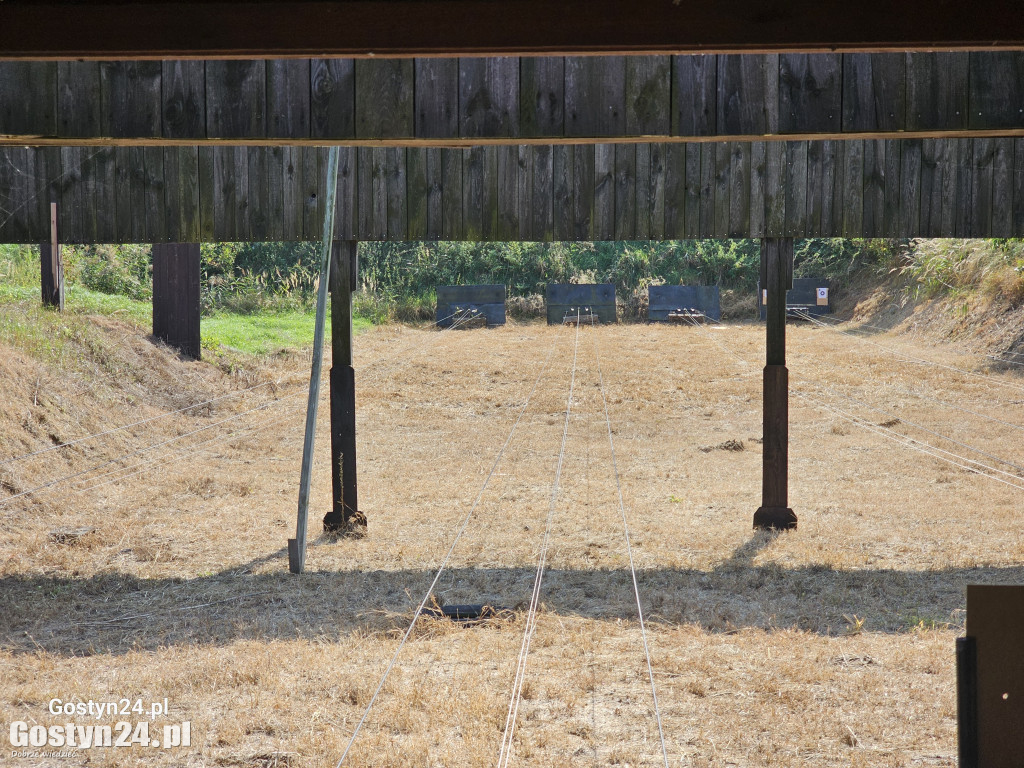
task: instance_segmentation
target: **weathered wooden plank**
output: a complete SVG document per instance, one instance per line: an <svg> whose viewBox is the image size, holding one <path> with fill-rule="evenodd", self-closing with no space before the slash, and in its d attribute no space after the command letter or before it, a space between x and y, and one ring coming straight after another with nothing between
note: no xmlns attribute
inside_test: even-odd
<svg viewBox="0 0 1024 768"><path fill-rule="evenodd" d="M533 222L533 185L532 181L533 173L533 155L528 146L521 145L517 148L516 157L516 169L518 174L517 189L517 198L518 240L531 241L536 240L532 230Z"/></svg>
<svg viewBox="0 0 1024 768"><path fill-rule="evenodd" d="M515 57L493 57L489 58L464 58L459 60L459 135L463 137L476 137L483 136L506 137L519 135L519 60Z"/></svg>
<svg viewBox="0 0 1024 768"><path fill-rule="evenodd" d="M822 237L822 232L821 222L823 205L823 174L824 170L823 145L821 141L812 141L807 143L806 206L806 227L805 234L809 237Z"/></svg>
<svg viewBox="0 0 1024 768"><path fill-rule="evenodd" d="M408 197L405 148L401 147L387 147L386 152L387 194L387 239L400 241L409 239L409 228L407 203Z"/></svg>
<svg viewBox="0 0 1024 768"><path fill-rule="evenodd" d="M207 134L206 117L206 84L205 65L204 61L186 60L171 60L162 62L161 81L161 111L162 129L164 137L174 139L197 138L205 138Z"/></svg>
<svg viewBox="0 0 1024 768"><path fill-rule="evenodd" d="M955 231L955 226L957 203L957 189L959 169L956 161L958 148L957 140L945 139L939 141L938 148L939 166L942 170L941 195L941 221L938 235L944 237L952 236Z"/></svg>
<svg viewBox="0 0 1024 768"><path fill-rule="evenodd" d="M841 217L843 192L842 185L842 150L843 142L832 140L822 141L822 196L820 230L823 237L835 237L841 235L842 225Z"/></svg>
<svg viewBox="0 0 1024 768"><path fill-rule="evenodd" d="M443 159L442 150L438 148L427 148L426 153L427 212L427 238L432 240L441 238L443 233Z"/></svg>
<svg viewBox="0 0 1024 768"><path fill-rule="evenodd" d="M163 160L163 149L159 147L145 147L143 151L145 166L145 224L148 242L159 242L165 239L167 228L165 198L165 190Z"/></svg>
<svg viewBox="0 0 1024 768"><path fill-rule="evenodd" d="M863 174L863 213L862 217L863 231L866 237L878 237L884 235L884 211L886 180L885 145L882 140L865 140L864 145Z"/></svg>
<svg viewBox="0 0 1024 768"><path fill-rule="evenodd" d="M688 200L687 195L687 152L697 146L691 144L671 143L665 145L665 192L664 215L664 237L670 239L682 239L688 236L686 216ZM699 151L697 157L698 169L697 178L699 182ZM697 198L695 194L693 205L697 207ZM699 189L699 183L693 186Z"/></svg>
<svg viewBox="0 0 1024 768"><path fill-rule="evenodd" d="M908 140L901 143L900 152L901 163L900 172L900 182L901 186L900 199L899 234L920 235L922 231L922 196L921 192L922 178L923 147L921 140Z"/></svg>
<svg viewBox="0 0 1024 768"><path fill-rule="evenodd" d="M920 201L919 228L921 236L930 237L939 237L941 230L942 208L942 183L943 175L940 163L940 140L926 139L921 141L919 197Z"/></svg>
<svg viewBox="0 0 1024 768"><path fill-rule="evenodd" d="M285 212L284 230L289 233L288 239L295 240L305 240L304 219L305 207L303 197L303 165L301 147L284 147L282 173L282 187L284 196Z"/></svg>
<svg viewBox="0 0 1024 768"><path fill-rule="evenodd" d="M651 180L651 158L652 144L645 143L634 145L636 166L635 201L635 239L650 239L652 195Z"/></svg>
<svg viewBox="0 0 1024 768"><path fill-rule="evenodd" d="M702 188L703 180L701 166L704 151L701 144L685 144L685 157L682 158L685 164L684 175L680 178L684 179L684 189L685 207L682 212L684 233L686 238L694 238L699 237L701 232Z"/></svg>
<svg viewBox="0 0 1024 768"><path fill-rule="evenodd" d="M247 207L242 213L248 220L249 238L256 241L265 241L270 240L271 223L269 205L269 154L257 147L246 148L247 170Z"/></svg>
<svg viewBox="0 0 1024 768"><path fill-rule="evenodd" d="M338 183L336 195L336 208L334 240L355 240L356 214L356 173L357 153L354 147L339 147L339 158Z"/></svg>
<svg viewBox="0 0 1024 768"><path fill-rule="evenodd" d="M649 217L648 237L652 240L662 240L666 238L665 232L666 186L666 155L667 145L660 143L649 144L650 150L650 160L648 181Z"/></svg>
<svg viewBox="0 0 1024 768"><path fill-rule="evenodd" d="M733 238L749 237L751 212L751 144L747 142L733 142L725 145L730 153L730 161L728 235Z"/></svg>
<svg viewBox="0 0 1024 768"><path fill-rule="evenodd" d="M619 56L606 57L566 57L565 62L565 135L572 137L586 136L593 137L618 136L624 134L626 123L626 58Z"/></svg>
<svg viewBox="0 0 1024 768"><path fill-rule="evenodd" d="M467 240L492 240L497 227L496 214L497 187L496 182L497 157L493 147L481 147L477 146L464 150L463 167L463 201L465 236Z"/></svg>
<svg viewBox="0 0 1024 768"><path fill-rule="evenodd" d="M716 181L716 159L715 144L700 144L700 178L699 223L698 236L702 238L715 237Z"/></svg>
<svg viewBox="0 0 1024 768"><path fill-rule="evenodd" d="M315 138L350 138L355 136L355 65L353 59L321 59L315 58L310 61L311 92L310 97L310 135Z"/></svg>
<svg viewBox="0 0 1024 768"><path fill-rule="evenodd" d="M969 54L965 52L907 53L907 111L906 130L959 130L967 127L969 114L968 89Z"/></svg>
<svg viewBox="0 0 1024 768"><path fill-rule="evenodd" d="M410 59L360 59L355 62L355 125L357 138L402 138L415 136L414 79L414 61Z"/></svg>
<svg viewBox="0 0 1024 768"><path fill-rule="evenodd" d="M213 147L198 147L199 200L199 217L200 239L204 241L214 241L216 227L215 223L217 191L215 151ZM134 153L137 148L131 148L130 153ZM140 199L133 194L133 201ZM139 218L137 213L134 218Z"/></svg>
<svg viewBox="0 0 1024 768"><path fill-rule="evenodd" d="M808 229L807 220L807 192L808 142L802 141L786 142L787 183L786 188L786 237L805 237Z"/></svg>
<svg viewBox="0 0 1024 768"><path fill-rule="evenodd" d="M0 133L16 135L33 135L46 136L58 134L57 109L57 62L30 62L6 61L0 68Z"/></svg>
<svg viewBox="0 0 1024 768"><path fill-rule="evenodd" d="M702 136L715 134L716 130L717 102L717 57L713 55L699 54L672 56L672 116L671 133L676 136Z"/></svg>
<svg viewBox="0 0 1024 768"><path fill-rule="evenodd" d="M373 160L372 149L367 147L358 147L357 151L357 240L372 240L374 207L373 202Z"/></svg>
<svg viewBox="0 0 1024 768"><path fill-rule="evenodd" d="M865 189L864 170L864 162L865 142L861 140L851 140L843 143L842 189L844 193L841 216L841 232L844 237L858 237L863 230L864 216L864 193Z"/></svg>
<svg viewBox="0 0 1024 768"><path fill-rule="evenodd" d="M44 226L38 213L40 196L48 197L46 189L40 182L44 177L39 166L42 160L38 151L25 148L4 148L0 161L0 235L4 242L21 243L38 243L49 239L49 225ZM55 176L60 176L59 167Z"/></svg>
<svg viewBox="0 0 1024 768"><path fill-rule="evenodd" d="M206 62L207 136L213 138L242 138L265 137L267 128L266 62L261 60L215 60Z"/></svg>
<svg viewBox="0 0 1024 768"><path fill-rule="evenodd" d="M1000 129L1024 127L1024 51L989 51L970 54L969 75L969 127L973 129Z"/></svg>
<svg viewBox="0 0 1024 768"><path fill-rule="evenodd" d="M459 149L444 149L442 153L442 238L454 240L462 239L464 235L463 204L463 163L464 151Z"/></svg>
<svg viewBox="0 0 1024 768"><path fill-rule="evenodd" d="M521 135L525 137L559 137L565 134L565 58L560 56L552 57L524 57L520 59L520 107Z"/></svg>
<svg viewBox="0 0 1024 768"><path fill-rule="evenodd" d="M902 163L901 152L901 142L893 140L885 140L885 182L883 212L883 230L886 237L895 237L899 236L902 185L900 176Z"/></svg>
<svg viewBox="0 0 1024 768"><path fill-rule="evenodd" d="M766 142L764 217L765 215L765 232L767 237L780 237L786 234L786 191L788 175L787 152L786 143L778 141Z"/></svg>
<svg viewBox="0 0 1024 768"><path fill-rule="evenodd" d="M89 137L102 134L101 103L97 95L101 92L100 63L95 61L62 61L57 64L57 128L59 135L69 137Z"/></svg>
<svg viewBox="0 0 1024 768"><path fill-rule="evenodd" d="M118 243L132 243L132 217L133 201L131 185L130 152L129 147L115 147L114 152L114 179L115 189L114 193L115 227L113 242ZM198 195L198 179L194 191ZM194 154L198 157L198 150L193 150ZM196 203L198 213L198 199Z"/></svg>
<svg viewBox="0 0 1024 768"><path fill-rule="evenodd" d="M302 172L302 185L301 189L303 210L302 221L303 239L310 241L321 241L323 236L323 224L325 209L325 188L327 149L322 146L312 148L304 148L301 154Z"/></svg>
<svg viewBox="0 0 1024 768"><path fill-rule="evenodd" d="M595 240L615 240L615 144L599 144L595 146L594 161L594 205L593 209L594 223L593 230Z"/></svg>
<svg viewBox="0 0 1024 768"><path fill-rule="evenodd" d="M779 96L779 133L837 132L841 129L842 103L841 55L837 54L780 54Z"/></svg>
<svg viewBox="0 0 1024 768"><path fill-rule="evenodd" d="M776 55L720 55L718 59L717 120L717 132L723 135L762 135L769 132L768 94L767 77L776 80L775 91L777 95L777 70L773 71L769 68L778 61Z"/></svg>
<svg viewBox="0 0 1024 768"><path fill-rule="evenodd" d="M266 188L268 197L266 206L268 221L268 241L280 241L285 239L285 215L284 167L285 159L284 147L274 146L267 149L266 170Z"/></svg>
<svg viewBox="0 0 1024 768"><path fill-rule="evenodd" d="M970 236L981 236L990 231L993 209L993 167L995 151L995 142L991 139L974 140L971 193L972 204L969 225Z"/></svg>
<svg viewBox="0 0 1024 768"><path fill-rule="evenodd" d="M954 237L969 237L974 235L972 228L973 209L974 201L972 196L974 191L974 152L975 142L969 139L955 139L956 148L955 165L958 170L957 174L956 191L954 209Z"/></svg>
<svg viewBox="0 0 1024 768"><path fill-rule="evenodd" d="M1024 139L1019 138L1014 140L1014 159L1012 224L1014 236L1021 237L1024 233Z"/></svg>
<svg viewBox="0 0 1024 768"><path fill-rule="evenodd" d="M572 206L574 147L566 145L554 145L552 149L552 180L553 236L556 241L562 241L571 240L573 229Z"/></svg>
<svg viewBox="0 0 1024 768"><path fill-rule="evenodd" d="M386 240L388 232L388 209L389 205L388 190L387 148L375 147L370 150L371 174L371 194L370 203L371 209L370 230L367 239L376 240Z"/></svg>
<svg viewBox="0 0 1024 768"><path fill-rule="evenodd" d="M671 126L671 56L634 56L625 58L625 132L632 136L668 136Z"/></svg>
<svg viewBox="0 0 1024 768"><path fill-rule="evenodd" d="M715 199L713 237L728 238L730 231L730 196L732 184L731 179L732 166L731 161L731 147L729 143L719 142L714 145L715 170L713 195Z"/></svg>
<svg viewBox="0 0 1024 768"><path fill-rule="evenodd" d="M311 62L307 59L277 59L266 62L266 96L268 115L267 136L275 138L308 138L311 134Z"/></svg>
<svg viewBox="0 0 1024 768"><path fill-rule="evenodd" d="M519 197L519 184L520 180L518 147L510 145L497 147L497 205L498 209L497 228L497 236L500 240L509 241L517 240L520 232Z"/></svg>
<svg viewBox="0 0 1024 768"><path fill-rule="evenodd" d="M58 187L58 230L61 242L83 242L82 231L81 213L84 207L83 188L81 181L81 167L82 147L60 147L61 167L60 181Z"/></svg>
<svg viewBox="0 0 1024 768"><path fill-rule="evenodd" d="M906 123L906 71L907 61L905 53L876 53L872 54L845 54L842 58L843 97L842 102L842 130L852 132L904 130Z"/></svg>
<svg viewBox="0 0 1024 768"><path fill-rule="evenodd" d="M749 219L749 228L748 233L742 236L746 237L758 238L765 236L765 196L766 156L766 142L752 142L750 148Z"/></svg>
<svg viewBox="0 0 1024 768"><path fill-rule="evenodd" d="M25 150L33 156L30 167L34 167L39 178L28 177L24 180L25 200L25 209L29 215L28 226L42 233L46 237L50 231L50 203L61 199L62 180L63 168L60 147L41 147Z"/></svg>
<svg viewBox="0 0 1024 768"><path fill-rule="evenodd" d="M249 195L249 166L248 147L230 147L234 166L235 204L234 220L235 224L233 239L242 240L250 239L252 230L251 211Z"/></svg>
<svg viewBox="0 0 1024 768"><path fill-rule="evenodd" d="M549 242L553 239L554 231L554 219L553 212L554 202L552 194L553 188L553 158L550 146L540 145L529 147L532 158L532 222L531 227L534 238L539 241Z"/></svg>
<svg viewBox="0 0 1024 768"><path fill-rule="evenodd" d="M1013 205L1012 196L1013 190L1014 154L1013 139L1003 138L994 139L992 210L992 219L989 231L991 237L1013 237Z"/></svg>
<svg viewBox="0 0 1024 768"><path fill-rule="evenodd" d="M114 61L100 63L100 75L101 129L102 135L118 138L129 137L160 138L163 131L162 106L162 64L158 61Z"/></svg>
<svg viewBox="0 0 1024 768"><path fill-rule="evenodd" d="M428 239L428 202L429 192L427 178L427 155L428 149L424 147L406 147L408 203L408 239L415 241Z"/></svg>
<svg viewBox="0 0 1024 768"><path fill-rule="evenodd" d="M614 197L614 240L632 240L636 238L636 147L632 144L618 144L614 150L614 182L615 186Z"/></svg>
<svg viewBox="0 0 1024 768"><path fill-rule="evenodd" d="M459 135L459 60L455 58L422 58L415 60L415 136L425 138L454 137Z"/></svg>
<svg viewBox="0 0 1024 768"><path fill-rule="evenodd" d="M181 236L182 200L177 153L176 148L168 147L163 147L163 171L165 219L166 231L153 240L168 242L180 242L184 240Z"/></svg>

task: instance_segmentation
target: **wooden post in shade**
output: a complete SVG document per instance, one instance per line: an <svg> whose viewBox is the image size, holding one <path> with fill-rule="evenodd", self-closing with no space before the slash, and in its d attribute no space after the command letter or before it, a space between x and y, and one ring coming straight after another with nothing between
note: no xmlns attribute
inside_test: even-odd
<svg viewBox="0 0 1024 768"><path fill-rule="evenodd" d="M161 243L153 245L153 332L154 336L179 349L183 355L193 359L200 359L200 247L198 243Z"/></svg>
<svg viewBox="0 0 1024 768"><path fill-rule="evenodd" d="M358 505L356 446L354 369L352 363L352 293L356 283L357 245L356 241L336 241L333 245L330 276L332 335L332 367L330 373L331 439L333 506L323 519L324 530L330 532L344 531L358 533L364 532L367 522Z"/></svg>
<svg viewBox="0 0 1024 768"><path fill-rule="evenodd" d="M761 244L761 287L767 291L766 310L766 363L763 376L763 457L762 502L754 517L754 527L768 529L788 529L797 527L797 517L788 506L788 370L785 363L786 292L792 285L793 263L793 240L788 238L764 238Z"/></svg>
<svg viewBox="0 0 1024 768"><path fill-rule="evenodd" d="M60 311L64 310L65 302L64 275L61 251L57 233L57 202L50 202L50 241L40 245L41 284L42 301L43 305L57 307Z"/></svg>

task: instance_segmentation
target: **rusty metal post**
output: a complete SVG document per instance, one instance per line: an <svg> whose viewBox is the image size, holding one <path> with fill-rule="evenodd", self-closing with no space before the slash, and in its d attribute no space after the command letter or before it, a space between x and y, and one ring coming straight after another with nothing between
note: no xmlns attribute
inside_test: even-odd
<svg viewBox="0 0 1024 768"><path fill-rule="evenodd" d="M773 529L791 529L797 526L797 517L788 505L788 371L785 358L786 304L786 292L792 285L793 263L793 240L789 238L764 238L761 245L761 287L767 291L766 312L766 363L763 375L763 457L762 502L754 517L754 528Z"/></svg>

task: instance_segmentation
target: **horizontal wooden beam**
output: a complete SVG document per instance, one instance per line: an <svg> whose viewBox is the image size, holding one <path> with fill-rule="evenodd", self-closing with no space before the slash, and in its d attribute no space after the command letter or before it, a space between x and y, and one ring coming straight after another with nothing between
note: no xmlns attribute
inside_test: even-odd
<svg viewBox="0 0 1024 768"><path fill-rule="evenodd" d="M1016 48L1024 46L1024 17L1014 0L943 2L932 0L785 0L718 0L709 3L684 0L346 0L314 2L283 0L229 2L136 0L130 2L6 0L0 4L0 57L29 59L341 56L421 56L444 55L676 52L855 51Z"/></svg>

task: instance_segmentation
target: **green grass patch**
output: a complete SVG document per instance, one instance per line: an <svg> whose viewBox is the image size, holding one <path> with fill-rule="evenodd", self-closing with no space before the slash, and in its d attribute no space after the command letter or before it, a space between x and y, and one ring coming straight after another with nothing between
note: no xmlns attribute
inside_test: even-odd
<svg viewBox="0 0 1024 768"><path fill-rule="evenodd" d="M256 355L267 355L286 349L299 349L312 347L316 316L310 312L295 312L240 314L219 312L201 319L201 338L203 348L214 351L226 348L230 351L239 351ZM355 333L372 326L371 321L356 316L353 322ZM325 339L330 337L330 316L328 313Z"/></svg>

